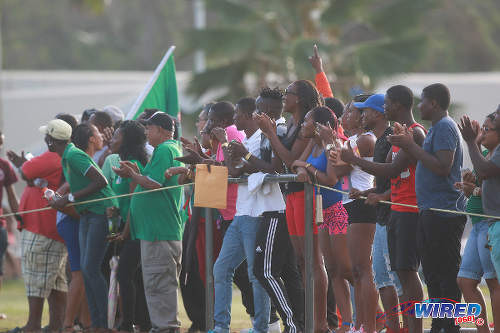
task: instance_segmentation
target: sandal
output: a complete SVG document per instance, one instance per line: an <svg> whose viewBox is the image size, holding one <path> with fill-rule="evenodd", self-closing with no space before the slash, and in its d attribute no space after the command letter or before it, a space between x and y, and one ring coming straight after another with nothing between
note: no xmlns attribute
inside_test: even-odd
<svg viewBox="0 0 500 333"><path fill-rule="evenodd" d="M8 331L6 332L9 333L39 333L43 332L41 330L35 331L25 331L25 327L15 327L15 328Z"/></svg>
<svg viewBox="0 0 500 333"><path fill-rule="evenodd" d="M9 333L24 333L24 327L15 327L15 328L8 331L6 332Z"/></svg>

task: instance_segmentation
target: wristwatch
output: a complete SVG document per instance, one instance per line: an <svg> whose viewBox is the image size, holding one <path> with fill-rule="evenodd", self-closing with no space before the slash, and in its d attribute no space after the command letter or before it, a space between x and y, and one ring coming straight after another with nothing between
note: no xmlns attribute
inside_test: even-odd
<svg viewBox="0 0 500 333"><path fill-rule="evenodd" d="M325 150L328 151L336 147L335 146L334 144L328 144L325 146Z"/></svg>
<svg viewBox="0 0 500 333"><path fill-rule="evenodd" d="M224 148L229 146L229 143L227 142L225 142L221 144L221 148Z"/></svg>
<svg viewBox="0 0 500 333"><path fill-rule="evenodd" d="M69 193L68 196L68 201L70 202L74 202L75 200L75 199L72 193Z"/></svg>
<svg viewBox="0 0 500 333"><path fill-rule="evenodd" d="M252 155L249 151L244 158L246 161L250 161L248 160L250 159Z"/></svg>

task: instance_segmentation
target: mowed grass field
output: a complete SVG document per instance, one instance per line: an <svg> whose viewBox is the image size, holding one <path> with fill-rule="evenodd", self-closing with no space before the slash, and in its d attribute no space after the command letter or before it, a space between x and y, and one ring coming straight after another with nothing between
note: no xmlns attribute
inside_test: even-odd
<svg viewBox="0 0 500 333"><path fill-rule="evenodd" d="M24 285L22 280L12 280L8 281L4 281L3 287L0 293L0 313L6 313L7 319L0 320L0 332L4 332L15 327L24 325L27 319L28 313L28 306L25 294ZM246 313L241 301L241 295L238 289L234 288L233 293L232 319L231 326L231 331L238 332L242 329L251 327L251 323L249 317ZM182 331L187 331L191 324L187 316L182 303L182 299L179 291L179 313L182 326ZM486 286L482 286L481 288L487 302L488 314L489 321L492 319L491 307L489 303L489 292ZM48 304L45 303L42 323L42 327L48 323ZM424 328L430 328L430 320L424 320ZM461 327L475 327L471 324L465 324Z"/></svg>

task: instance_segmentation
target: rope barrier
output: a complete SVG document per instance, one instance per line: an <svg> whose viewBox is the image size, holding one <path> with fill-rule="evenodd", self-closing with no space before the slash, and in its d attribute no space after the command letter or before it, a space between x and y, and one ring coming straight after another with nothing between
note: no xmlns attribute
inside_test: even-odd
<svg viewBox="0 0 500 333"><path fill-rule="evenodd" d="M142 194L144 194L161 191L182 187L192 185L195 183L185 183L187 184L169 186L165 187L161 187L157 189L146 190L144 191L134 192L118 195L102 198L93 199L84 201L71 203L66 206L74 206L91 203L103 201L110 200L118 198L127 197ZM17 212L19 213L11 213L0 215L0 218L10 217L11 216L21 215L49 210L54 209L49 206L47 207Z"/></svg>
<svg viewBox="0 0 500 333"><path fill-rule="evenodd" d="M429 208L429 210L440 212L456 214L460 215L473 216L492 219L500 220L500 216L494 216L482 214L466 212L435 208ZM392 205L395 205L412 208L418 208L418 206L414 205L399 203L388 201L382 200L378 202L380 203ZM344 194L349 194L349 192L344 191L333 188L318 184L312 184L315 186L321 188ZM364 196L358 197L362 199L368 199Z"/></svg>
<svg viewBox="0 0 500 333"><path fill-rule="evenodd" d="M69 204L68 206L74 206L91 203L109 200L118 198L134 196L135 195L144 194L161 191L182 187L192 185L195 183L188 183L186 184L169 186L161 188L129 193L102 198L88 200ZM435 208L431 208L428 210L439 212L478 217L491 219L500 220L500 216L494 216L483 214L474 213ZM21 215L49 210L54 208L50 207L47 207L23 211L16 213L11 213L0 215L0 218L3 218L12 216ZM419 209L417 205L413 205L388 201L382 200L378 202L381 203L391 205L396 205L406 207ZM349 194L349 192L340 190L322 185L318 184L312 184L317 187L322 188L343 194ZM360 196L361 199L368 199L364 196Z"/></svg>

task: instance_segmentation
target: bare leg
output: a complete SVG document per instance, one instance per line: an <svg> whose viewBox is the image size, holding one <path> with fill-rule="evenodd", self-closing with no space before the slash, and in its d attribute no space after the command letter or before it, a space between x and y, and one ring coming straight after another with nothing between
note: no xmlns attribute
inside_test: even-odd
<svg viewBox="0 0 500 333"><path fill-rule="evenodd" d="M332 280L333 286L338 308L342 318L342 321L346 323L352 323L352 310L350 294L350 289L347 281L353 281L352 276L352 270L347 243L347 235L338 234L340 235L331 235L329 239L330 247L332 274L333 275ZM343 333L349 330L349 326L343 325L335 332Z"/></svg>
<svg viewBox="0 0 500 333"><path fill-rule="evenodd" d="M352 261L357 314L360 318L359 323L363 324L364 330L368 332L374 332L376 328L376 317L377 293L373 279L371 253L375 229L376 225L369 223L358 223L349 225L348 232L348 244L350 256ZM356 328L359 328L357 321Z"/></svg>
<svg viewBox="0 0 500 333"><path fill-rule="evenodd" d="M28 321L24 329L25 332L40 331L41 329L41 322L43 310L44 302L45 299L40 297L34 297L28 296L29 314Z"/></svg>
<svg viewBox="0 0 500 333"><path fill-rule="evenodd" d="M79 312L79 319L84 328L88 328L91 327L91 321L89 309L87 299L85 292L85 290L84 289L81 297L82 303L81 301L81 306Z"/></svg>
<svg viewBox="0 0 500 333"><path fill-rule="evenodd" d="M480 281L472 279L464 278L460 277L456 279L459 287L463 294L465 301L469 303L477 303L481 305L481 313L478 317L482 318L484 321L484 326L478 326L476 325L478 333L488 333L489 331L487 319L487 314L486 307L483 295L481 291L478 287Z"/></svg>
<svg viewBox="0 0 500 333"><path fill-rule="evenodd" d="M76 317L77 317L81 310L80 310L83 306L83 298L85 298L85 291L84 287L83 278L81 271L76 271L71 273L71 281L69 285L67 299L66 309L64 322L63 326L66 331L72 331L73 324ZM90 323L84 323L84 321L80 316L80 320L86 328Z"/></svg>
<svg viewBox="0 0 500 333"><path fill-rule="evenodd" d="M490 297L492 309L493 318L493 322L495 323L499 323L499 324L495 325L494 332L495 333L500 333L500 290L500 285L497 279L487 279L486 282L490 292ZM486 326L486 321L485 324Z"/></svg>
<svg viewBox="0 0 500 333"><path fill-rule="evenodd" d="M407 302L421 302L423 299L423 293L422 284L419 277L418 273L414 271L397 271L397 273L401 283L403 291L403 294L401 298L401 303L407 305ZM417 318L413 315L412 315L407 312L403 312L403 321L407 320L408 324L408 328L410 333L423 333L423 323L421 318Z"/></svg>
<svg viewBox="0 0 500 333"><path fill-rule="evenodd" d="M399 318L398 311L399 313L398 304L398 297L394 286L388 286L379 289L380 296L385 312L385 324L388 328L394 332L398 332L400 328L399 323Z"/></svg>
<svg viewBox="0 0 500 333"><path fill-rule="evenodd" d="M58 332L63 326L67 297L67 293L62 291L52 290L48 298L49 312L49 330L51 331Z"/></svg>

